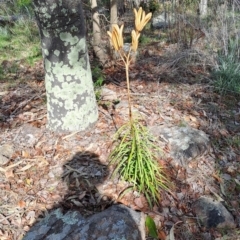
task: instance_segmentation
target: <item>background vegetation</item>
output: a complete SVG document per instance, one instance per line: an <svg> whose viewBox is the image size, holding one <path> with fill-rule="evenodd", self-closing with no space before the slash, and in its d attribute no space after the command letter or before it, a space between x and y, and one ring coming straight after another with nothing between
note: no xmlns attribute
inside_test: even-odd
<svg viewBox="0 0 240 240"><path fill-rule="evenodd" d="M239 44L240 10L239 1L215 0L208 0L207 15L201 16L199 12L199 0L183 0L180 5L176 0L166 1L151 0L147 3L141 2L141 5L146 12L152 11L154 15L165 14L166 18L166 27L158 31L152 29L148 29L149 34L141 36L140 41L143 45L153 41L177 44L179 52L183 52L187 49L192 49L200 51L210 61L206 67L210 68L212 82L215 90L222 94L238 94L240 93L239 48ZM31 0L8 0L0 3L0 13L1 19L9 18L9 21L0 22L0 61L13 61L9 70L0 65L0 77L5 73L17 71L20 62L24 62L31 65L41 58L41 54L40 43L37 26L34 20L34 14L31 5ZM110 1L98 1L102 34L104 37L109 27L109 13ZM89 15L91 11L89 2L84 0L84 6L87 17L87 31L89 38L89 44L91 44L91 19ZM125 8L129 8L128 1ZM98 67L97 65L92 68Z"/></svg>

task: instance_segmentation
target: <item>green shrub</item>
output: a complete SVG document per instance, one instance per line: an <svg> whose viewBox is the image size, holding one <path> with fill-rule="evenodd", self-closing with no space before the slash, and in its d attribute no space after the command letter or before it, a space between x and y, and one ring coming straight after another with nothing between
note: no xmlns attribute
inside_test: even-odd
<svg viewBox="0 0 240 240"><path fill-rule="evenodd" d="M141 8L146 12L152 12L154 14L155 12L159 12L161 8L160 5L159 1L157 0L151 0L147 3L143 1L141 1L139 7L143 7Z"/></svg>
<svg viewBox="0 0 240 240"><path fill-rule="evenodd" d="M32 1L30 0L17 0L17 4L20 8L23 7L31 7Z"/></svg>
<svg viewBox="0 0 240 240"><path fill-rule="evenodd" d="M4 2L0 4L0 15L6 16L9 15L26 15L31 17L33 16L32 1L33 0L10 0L6 1L2 1Z"/></svg>
<svg viewBox="0 0 240 240"><path fill-rule="evenodd" d="M214 70L212 74L215 81L214 82L215 89L222 94L240 94L240 57L239 59L240 50L238 42L234 40L230 40L229 43L228 51L225 55L222 51L218 53L218 67Z"/></svg>
<svg viewBox="0 0 240 240"><path fill-rule="evenodd" d="M119 129L116 134L116 140L120 140L117 145L112 152L110 156L111 161L110 163L116 166L113 173L113 176L118 173L122 176L123 180L127 181L133 186L134 190L136 190L140 193L144 194L151 208L155 202L157 204L160 197L160 189L165 190L169 190L170 186L171 185L166 176L163 169L157 160L160 152L160 149L154 144L153 139L149 133L146 127L141 124L138 120L134 120L127 123L120 128Z"/></svg>
<svg viewBox="0 0 240 240"><path fill-rule="evenodd" d="M139 43L140 43L144 45L149 43L153 40L151 38L143 35L141 35L139 39Z"/></svg>
<svg viewBox="0 0 240 240"><path fill-rule="evenodd" d="M40 42L39 34L37 26L34 22L28 19L22 19L17 22L12 27L6 28L0 28L0 62L4 60L12 61L13 60L25 60L29 63L32 64L38 60L42 57Z"/></svg>
<svg viewBox="0 0 240 240"><path fill-rule="evenodd" d="M25 14L29 16L33 16L32 1L33 0L17 0L17 11L22 12L20 13Z"/></svg>
<svg viewBox="0 0 240 240"><path fill-rule="evenodd" d="M104 74L103 74L101 69L98 66L96 67L92 70L92 76L94 84L95 89L96 88L100 88L103 84L105 78Z"/></svg>
<svg viewBox="0 0 240 240"><path fill-rule="evenodd" d="M102 72L101 67L100 69L97 65L96 67L92 69L92 76L94 84L95 96L97 101L100 101L101 99L101 88L104 82L105 78L104 74Z"/></svg>
<svg viewBox="0 0 240 240"><path fill-rule="evenodd" d="M149 3L149 11L153 13L158 12L160 8L160 6L159 1L155 0L150 0Z"/></svg>

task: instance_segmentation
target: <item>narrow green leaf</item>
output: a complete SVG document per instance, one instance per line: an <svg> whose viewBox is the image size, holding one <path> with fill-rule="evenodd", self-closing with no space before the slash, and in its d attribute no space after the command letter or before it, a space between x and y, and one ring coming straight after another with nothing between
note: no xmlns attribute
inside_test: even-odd
<svg viewBox="0 0 240 240"><path fill-rule="evenodd" d="M157 230L156 225L153 219L149 216L147 216L146 219L145 223L147 228L148 228L149 234L150 236L154 238L158 238Z"/></svg>

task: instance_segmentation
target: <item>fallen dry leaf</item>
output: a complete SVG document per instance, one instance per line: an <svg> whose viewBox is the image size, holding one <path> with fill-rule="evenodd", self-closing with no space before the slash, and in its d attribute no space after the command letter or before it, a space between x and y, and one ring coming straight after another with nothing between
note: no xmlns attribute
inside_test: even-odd
<svg viewBox="0 0 240 240"><path fill-rule="evenodd" d="M5 175L7 179L14 178L15 176L13 172L13 169L9 169L5 171Z"/></svg>
<svg viewBox="0 0 240 240"><path fill-rule="evenodd" d="M30 153L28 151L22 150L22 157L25 158L30 158Z"/></svg>
<svg viewBox="0 0 240 240"><path fill-rule="evenodd" d="M166 235L164 231L163 230L159 230L161 231L158 231L158 236L159 240L166 240Z"/></svg>
<svg viewBox="0 0 240 240"><path fill-rule="evenodd" d="M17 206L20 208L24 208L26 205L25 201L21 200L17 203Z"/></svg>
<svg viewBox="0 0 240 240"><path fill-rule="evenodd" d="M35 222L36 218L36 214L35 211L29 211L26 216L26 219L29 220L28 224L31 225Z"/></svg>

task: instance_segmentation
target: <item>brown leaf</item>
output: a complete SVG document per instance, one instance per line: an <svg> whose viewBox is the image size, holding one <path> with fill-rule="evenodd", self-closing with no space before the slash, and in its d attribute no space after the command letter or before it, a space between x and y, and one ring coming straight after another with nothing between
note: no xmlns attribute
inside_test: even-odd
<svg viewBox="0 0 240 240"><path fill-rule="evenodd" d="M71 202L73 202L76 206L81 207L84 205L80 202L74 199L72 199Z"/></svg>
<svg viewBox="0 0 240 240"><path fill-rule="evenodd" d="M30 153L24 150L22 152L22 157L25 158L30 158Z"/></svg>
<svg viewBox="0 0 240 240"><path fill-rule="evenodd" d="M41 156L37 156L35 159L38 163L39 168L40 167L47 166L49 165L49 163L45 158Z"/></svg>
<svg viewBox="0 0 240 240"><path fill-rule="evenodd" d="M0 223L5 225L9 225L10 224L7 218L8 217L6 217L0 213ZM1 233L0 231L0 235L1 237ZM1 238L0 237L0 239L1 239Z"/></svg>
<svg viewBox="0 0 240 240"><path fill-rule="evenodd" d="M8 169L10 170L5 171L5 175L7 179L12 178L14 178L14 174L12 169Z"/></svg>
<svg viewBox="0 0 240 240"><path fill-rule="evenodd" d="M22 219L19 217L14 218L11 222L11 224L12 224L18 227L22 227Z"/></svg>
<svg viewBox="0 0 240 240"><path fill-rule="evenodd" d="M166 235L164 231L160 230L158 233L158 238L161 240L165 240L166 239Z"/></svg>
<svg viewBox="0 0 240 240"><path fill-rule="evenodd" d="M78 199L81 200L83 197L84 199L85 194L86 196L86 191L84 191L79 195Z"/></svg>
<svg viewBox="0 0 240 240"><path fill-rule="evenodd" d="M17 206L20 208L24 208L26 205L25 201L21 200L17 203Z"/></svg>
<svg viewBox="0 0 240 240"><path fill-rule="evenodd" d="M140 209L144 207L144 205L143 205L141 197L137 197L139 198L136 198L135 197L134 202Z"/></svg>

